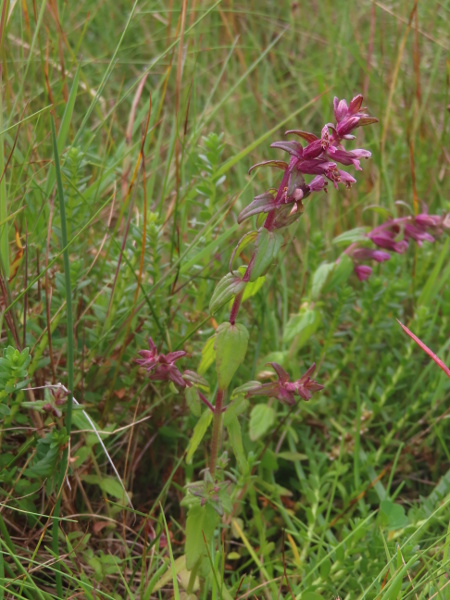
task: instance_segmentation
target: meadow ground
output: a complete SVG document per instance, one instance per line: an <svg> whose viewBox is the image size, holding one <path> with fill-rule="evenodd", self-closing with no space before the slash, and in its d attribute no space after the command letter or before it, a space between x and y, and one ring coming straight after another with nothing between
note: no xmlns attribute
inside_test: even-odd
<svg viewBox="0 0 450 600"><path fill-rule="evenodd" d="M448 214L449 2L298 1L172 0L41 2L5 0L1 12L0 229L3 358L0 362L0 599L296 598L300 600L450 598L450 480L449 379L396 324L400 319L448 365L450 353L450 242L445 232L419 245L411 237L408 249L373 267L371 277L360 282L344 250L386 220L423 214L425 202L430 216ZM357 185L311 194L301 218L285 229L265 275L254 282L238 318L250 335L245 359L227 354L242 363L225 387L237 388L249 381L274 382L268 362L278 362L296 380L315 362L315 378L325 389L291 407L271 398L229 394L215 482L208 476L212 417L197 395L218 402L213 335L229 313L229 296L209 307L236 244L258 218L238 224L237 217L256 195L279 185L279 169L247 170L258 161L285 158L280 150L268 148L290 128L320 133L324 123L334 122L333 97L350 99L358 93L378 123L357 129L349 148L366 148L373 156L356 172ZM187 351L177 364L201 376L192 388L182 389L172 369L172 382L151 380L136 360L151 336L160 352ZM242 247L241 263L251 259L250 247Z"/></svg>

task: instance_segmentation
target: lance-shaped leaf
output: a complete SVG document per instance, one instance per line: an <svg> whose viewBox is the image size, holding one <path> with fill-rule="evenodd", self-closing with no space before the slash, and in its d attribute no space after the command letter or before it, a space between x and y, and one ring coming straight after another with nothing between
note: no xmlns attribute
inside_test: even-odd
<svg viewBox="0 0 450 600"><path fill-rule="evenodd" d="M204 436L205 435L212 420L212 412L207 409L202 413L196 424L188 445L186 459L187 464L191 463L195 452L200 444Z"/></svg>
<svg viewBox="0 0 450 600"><path fill-rule="evenodd" d="M247 349L249 333L243 324L232 324L228 322L224 322L216 329L215 341L214 345L216 352L216 365L219 388L223 390L227 389L236 371L244 359Z"/></svg>
<svg viewBox="0 0 450 600"><path fill-rule="evenodd" d="M261 213L268 213L275 209L277 205L276 205L274 197L271 193L266 193L256 196L254 199L247 207L243 209L239 215L238 219L238 223L242 223L246 219L254 215Z"/></svg>
<svg viewBox="0 0 450 600"><path fill-rule="evenodd" d="M252 268L251 270L250 281L256 281L260 276L264 275L272 263L278 252L281 246L283 239L282 235L274 231L269 231L265 228L261 228L258 233Z"/></svg>
<svg viewBox="0 0 450 600"><path fill-rule="evenodd" d="M290 141L279 141L272 143L270 147L274 148L278 148L283 150L287 152L293 156L300 158L303 156L303 149L302 145L298 142Z"/></svg>
<svg viewBox="0 0 450 600"><path fill-rule="evenodd" d="M288 164L286 162L279 160L266 160L268 161L263 161L254 165L250 168L248 172L249 174L255 169L262 166L271 166L282 169L284 170L288 168Z"/></svg>
<svg viewBox="0 0 450 600"><path fill-rule="evenodd" d="M241 277L233 273L227 273L220 281L216 287L210 301L209 308L211 314L213 314L234 296L242 291L246 284L242 281Z"/></svg>
<svg viewBox="0 0 450 600"><path fill-rule="evenodd" d="M233 265L234 259L238 257L247 246L252 243L257 239L258 235L258 231L252 231L245 234L239 241L232 253L229 264L229 269L231 273L233 270Z"/></svg>
<svg viewBox="0 0 450 600"><path fill-rule="evenodd" d="M319 139L317 136L309 132L307 132L300 130L287 130L284 135L293 134L298 135L304 139L309 143L311 143Z"/></svg>

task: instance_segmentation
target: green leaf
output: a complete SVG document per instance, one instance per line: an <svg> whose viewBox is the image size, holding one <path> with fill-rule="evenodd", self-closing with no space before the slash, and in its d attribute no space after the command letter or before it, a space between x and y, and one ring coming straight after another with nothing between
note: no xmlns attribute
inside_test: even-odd
<svg viewBox="0 0 450 600"><path fill-rule="evenodd" d="M389 220L393 218L393 216L392 212L388 209L384 207L377 205L369 205L365 207L364 206L363 212L370 211L375 212L375 213L380 215L384 221L385 221Z"/></svg>
<svg viewBox="0 0 450 600"><path fill-rule="evenodd" d="M310 591L306 591L301 594L301 600L324 600L323 596L320 594L316 592Z"/></svg>
<svg viewBox="0 0 450 600"><path fill-rule="evenodd" d="M257 387L261 386L261 382L252 380L236 388L234 388L231 394L231 399L235 398L240 395L244 395L249 391L254 389ZM267 362L269 361L264 361Z"/></svg>
<svg viewBox="0 0 450 600"><path fill-rule="evenodd" d="M187 452L186 461L189 465L192 461L193 455L201 442L211 422L212 418L212 412L207 408L202 414L195 427L191 438L188 447Z"/></svg>
<svg viewBox="0 0 450 600"><path fill-rule="evenodd" d="M199 397L197 388L194 386L185 388L185 395L187 404L190 410L195 417L200 417L201 413L201 402Z"/></svg>
<svg viewBox="0 0 450 600"><path fill-rule="evenodd" d="M248 299L256 294L261 288L266 280L266 276L262 276L255 280L249 283L248 282L245 288L243 293L242 302L244 302Z"/></svg>
<svg viewBox="0 0 450 600"><path fill-rule="evenodd" d="M60 456L59 448L46 445L47 450L43 456L30 467L26 469L25 474L32 477L49 477L58 471L59 460Z"/></svg>
<svg viewBox="0 0 450 600"><path fill-rule="evenodd" d="M244 450L242 438L241 426L236 416L228 417L226 428L228 432L230 444L237 461L242 472L246 472L248 469L248 464Z"/></svg>
<svg viewBox="0 0 450 600"><path fill-rule="evenodd" d="M188 513L186 524L186 540L185 544L186 562L186 566L188 570L192 570L200 558L207 555L207 545L211 542L214 532L219 520L219 514L208 504L203 506L197 505L191 507Z"/></svg>
<svg viewBox="0 0 450 600"><path fill-rule="evenodd" d="M243 290L246 284L242 280L241 278L234 273L229 273L220 280L215 289L210 301L209 308L211 314L213 314L234 296Z"/></svg>
<svg viewBox="0 0 450 600"><path fill-rule="evenodd" d="M229 422L233 419L239 416L248 409L249 401L242 396L238 397L228 405L226 410L223 416L223 422L224 426L227 426Z"/></svg>
<svg viewBox="0 0 450 600"><path fill-rule="evenodd" d="M11 411L7 405L3 403L0 403L0 417L2 417L9 416Z"/></svg>
<svg viewBox="0 0 450 600"><path fill-rule="evenodd" d="M251 441L255 441L264 435L272 426L275 421L275 412L273 408L266 404L260 404L254 406L251 412L249 427L249 433Z"/></svg>
<svg viewBox="0 0 450 600"><path fill-rule="evenodd" d="M349 245L355 242L367 240L366 234L370 230L366 227L358 227L347 231L340 235L336 237L332 240L333 243L339 245Z"/></svg>
<svg viewBox="0 0 450 600"><path fill-rule="evenodd" d="M250 281L254 281L266 273L268 269L277 255L283 241L283 235L274 231L269 231L265 228L261 228L258 233L258 237L256 243L256 247L254 256L254 260L250 277Z"/></svg>
<svg viewBox="0 0 450 600"><path fill-rule="evenodd" d="M243 236L239 241L232 253L229 264L229 270L232 271L233 269L233 263L235 259L239 256L248 245L252 243L257 239L258 235L258 231L250 231Z"/></svg>
<svg viewBox="0 0 450 600"><path fill-rule="evenodd" d="M408 519L405 513L404 507L389 500L383 500L380 505L380 523L389 530L396 530L404 528L408 525Z"/></svg>
<svg viewBox="0 0 450 600"><path fill-rule="evenodd" d="M346 254L342 254L340 258L339 262L334 263L334 268L327 282L325 287L327 291L338 288L344 283L348 280L354 269L353 260Z"/></svg>
<svg viewBox="0 0 450 600"><path fill-rule="evenodd" d="M296 348L299 349L308 341L318 328L321 322L321 316L319 312L314 309L303 307L299 314L290 318L285 328L283 339L284 343L288 343L295 339Z"/></svg>
<svg viewBox="0 0 450 600"><path fill-rule="evenodd" d="M24 387L27 383L28 372L27 370L31 360L28 347L21 351L11 346L3 349L3 357L0 358L0 392L4 392L8 395Z"/></svg>
<svg viewBox="0 0 450 600"><path fill-rule="evenodd" d="M228 322L224 322L217 328L215 338L214 347L216 351L216 367L217 371L219 388L223 390L227 389L235 372L243 361L247 350L249 333L243 324L232 324Z"/></svg>
<svg viewBox="0 0 450 600"><path fill-rule="evenodd" d="M99 482L99 485L102 490L109 495L115 498L122 500L125 495L125 491L122 485L118 479L114 477L102 477Z"/></svg>
<svg viewBox="0 0 450 600"><path fill-rule="evenodd" d="M321 290L322 290L327 280L335 267L335 263L322 263L316 270L313 275L312 279L311 292L311 299L316 300L319 298Z"/></svg>
<svg viewBox="0 0 450 600"><path fill-rule="evenodd" d="M204 375L215 360L216 355L214 345L215 336L213 334L206 342L201 352L201 360L197 371L199 375Z"/></svg>
<svg viewBox="0 0 450 600"><path fill-rule="evenodd" d="M101 477L95 474L91 475L83 475L82 478L83 481L90 484L98 485L104 492L113 497L122 500L124 497L125 491L120 481L116 477L108 476L103 476Z"/></svg>

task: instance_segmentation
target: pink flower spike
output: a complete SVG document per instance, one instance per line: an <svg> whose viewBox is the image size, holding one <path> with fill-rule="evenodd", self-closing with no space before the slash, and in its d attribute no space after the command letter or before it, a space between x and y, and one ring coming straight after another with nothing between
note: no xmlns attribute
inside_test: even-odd
<svg viewBox="0 0 450 600"><path fill-rule="evenodd" d="M443 370L446 375L450 378L450 370L436 354L430 349L414 334L404 325L397 319L397 321L404 331L429 357Z"/></svg>

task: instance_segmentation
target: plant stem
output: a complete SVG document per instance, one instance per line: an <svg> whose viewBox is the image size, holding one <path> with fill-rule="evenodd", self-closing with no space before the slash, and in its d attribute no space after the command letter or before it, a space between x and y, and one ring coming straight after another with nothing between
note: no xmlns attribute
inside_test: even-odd
<svg viewBox="0 0 450 600"><path fill-rule="evenodd" d="M220 440L221 436L222 422L222 410L223 404L224 390L218 389L214 410L213 423L213 427L211 445L210 468L210 473L212 477L214 477L216 466Z"/></svg>
<svg viewBox="0 0 450 600"><path fill-rule="evenodd" d="M210 471L212 477L215 473L220 438L222 433L222 412L223 398L226 391L219 389L217 393L216 401L214 409L213 426L213 430L211 444ZM244 292L236 294L230 313L229 321L231 325L235 324L242 300ZM242 280L244 282L249 282L256 255L256 250L250 260ZM265 228L271 231L275 215L275 210L268 214L264 224ZM286 172L276 198L280 197L288 178Z"/></svg>
<svg viewBox="0 0 450 600"><path fill-rule="evenodd" d="M231 325L234 325L236 320L237 316L241 303L243 295L243 292L240 292L240 293L236 295L232 306L230 314L229 321Z"/></svg>
<svg viewBox="0 0 450 600"><path fill-rule="evenodd" d="M69 253L67 248L68 244L67 227L65 209L64 193L61 174L54 117L52 115L51 122L51 126L58 196L59 200L61 220L61 238L63 249L63 253L65 284L66 305L67 311L67 359L68 387L69 393L67 399L67 406L65 420L66 433L70 437L72 425L72 417L74 378L74 346L72 300ZM62 498L62 490L69 461L69 450L70 444L68 444L63 453L60 468L58 485L59 493L56 501L52 534L52 547L55 557L59 557L59 520ZM62 597L62 573L58 566L55 570L55 577L57 593L58 597Z"/></svg>

